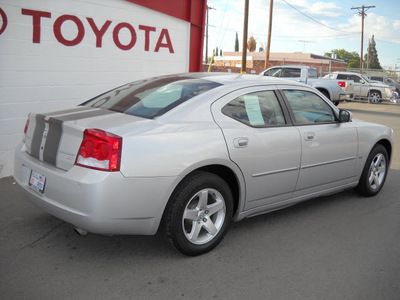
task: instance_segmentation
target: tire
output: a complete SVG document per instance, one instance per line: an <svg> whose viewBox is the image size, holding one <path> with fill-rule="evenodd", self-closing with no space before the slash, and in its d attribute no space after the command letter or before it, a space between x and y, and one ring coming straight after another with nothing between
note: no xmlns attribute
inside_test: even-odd
<svg viewBox="0 0 400 300"><path fill-rule="evenodd" d="M382 101L381 93L378 91L371 91L369 94L369 98L370 102L374 103L378 103Z"/></svg>
<svg viewBox="0 0 400 300"><path fill-rule="evenodd" d="M193 256L204 254L217 246L221 241L228 230L232 219L233 211L233 200L231 191L227 183L221 178L212 173L197 171L191 174L180 183L172 195L166 209L163 224L167 237L172 243L177 250L186 255Z"/></svg>
<svg viewBox="0 0 400 300"><path fill-rule="evenodd" d="M385 147L379 144L377 144L370 153L368 157L358 184L355 190L360 194L367 197L373 196L379 193L385 182L388 170L389 163L387 151Z"/></svg>
<svg viewBox="0 0 400 300"><path fill-rule="evenodd" d="M340 102L339 101L335 101L333 102L335 106L338 106Z"/></svg>

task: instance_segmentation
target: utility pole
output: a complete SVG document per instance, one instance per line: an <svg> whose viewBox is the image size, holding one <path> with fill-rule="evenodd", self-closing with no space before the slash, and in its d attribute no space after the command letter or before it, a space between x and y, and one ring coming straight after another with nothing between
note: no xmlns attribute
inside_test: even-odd
<svg viewBox="0 0 400 300"><path fill-rule="evenodd" d="M362 67L363 57L363 45L364 27L364 20L365 16L367 16L365 12L369 9L371 8L375 8L375 6L364 6L364 5L360 7L353 7L351 8L352 10L355 9L359 10L358 14L361 15L362 19L362 23L361 38L361 47L360 64L360 70L362 74L363 65ZM360 10L361 8L361 12Z"/></svg>
<svg viewBox="0 0 400 300"><path fill-rule="evenodd" d="M271 38L272 26L273 7L273 0L270 0L269 15L269 19L268 36L266 50L266 57L265 62L264 69L266 69L269 67L270 49Z"/></svg>
<svg viewBox="0 0 400 300"><path fill-rule="evenodd" d="M215 10L216 9L207 5L206 18L206 46L205 61L207 65L208 61L208 28L209 24L208 22L209 16L208 18L210 8L211 10Z"/></svg>
<svg viewBox="0 0 400 300"><path fill-rule="evenodd" d="M248 21L248 16L249 4L249 0L245 0L244 20L243 33L243 41L242 52L242 56L241 73L246 73L246 69L247 49L247 41Z"/></svg>

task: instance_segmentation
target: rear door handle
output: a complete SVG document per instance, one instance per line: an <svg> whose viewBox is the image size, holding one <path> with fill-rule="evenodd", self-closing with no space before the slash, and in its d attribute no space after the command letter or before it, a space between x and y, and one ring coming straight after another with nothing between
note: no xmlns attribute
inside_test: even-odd
<svg viewBox="0 0 400 300"><path fill-rule="evenodd" d="M244 148L248 146L248 141L249 141L247 137L242 137L240 138L235 138L233 142L234 142L234 146L237 148Z"/></svg>

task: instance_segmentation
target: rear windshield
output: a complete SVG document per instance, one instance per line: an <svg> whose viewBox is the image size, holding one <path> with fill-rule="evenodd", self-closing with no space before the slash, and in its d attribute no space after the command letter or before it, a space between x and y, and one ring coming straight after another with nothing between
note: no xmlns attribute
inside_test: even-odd
<svg viewBox="0 0 400 300"><path fill-rule="evenodd" d="M117 88L83 103L82 105L105 109L145 118L154 118L161 115L182 103L202 93L221 85L221 84L199 78L175 76L171 77L154 78L135 82Z"/></svg>

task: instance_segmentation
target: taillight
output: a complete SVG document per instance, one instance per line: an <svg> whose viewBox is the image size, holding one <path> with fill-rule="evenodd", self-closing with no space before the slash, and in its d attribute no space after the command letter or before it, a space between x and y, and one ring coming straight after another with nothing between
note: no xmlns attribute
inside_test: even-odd
<svg viewBox="0 0 400 300"><path fill-rule="evenodd" d="M346 82L340 81L339 80L338 85L341 87L346 87Z"/></svg>
<svg viewBox="0 0 400 300"><path fill-rule="evenodd" d="M99 129L86 129L84 132L83 140L79 150L75 164L81 166L94 169L106 171L120 171L122 143L122 137L116 135Z"/></svg>
<svg viewBox="0 0 400 300"><path fill-rule="evenodd" d="M30 115L29 113L25 126L24 131L24 135L23 142L25 143L26 138L26 134L29 126Z"/></svg>

